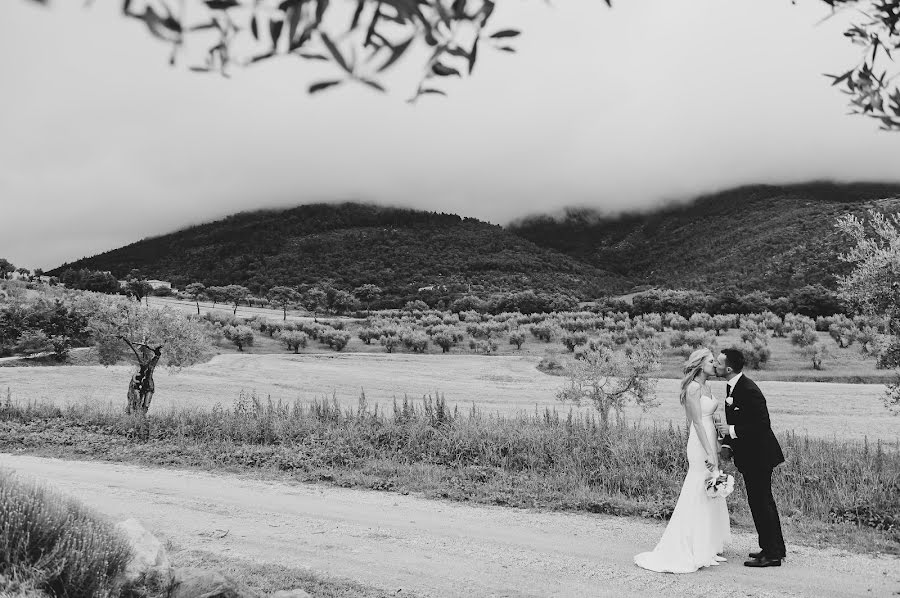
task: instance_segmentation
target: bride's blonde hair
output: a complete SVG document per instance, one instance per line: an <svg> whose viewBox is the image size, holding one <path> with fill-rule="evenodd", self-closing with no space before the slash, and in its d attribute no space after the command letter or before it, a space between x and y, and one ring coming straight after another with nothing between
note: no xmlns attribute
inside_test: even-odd
<svg viewBox="0 0 900 598"><path fill-rule="evenodd" d="M686 400L688 386L696 377L702 368L703 363L706 358L713 355L709 348L700 348L693 352L684 363L683 370L683 378L681 382L680 402L683 407Z"/></svg>

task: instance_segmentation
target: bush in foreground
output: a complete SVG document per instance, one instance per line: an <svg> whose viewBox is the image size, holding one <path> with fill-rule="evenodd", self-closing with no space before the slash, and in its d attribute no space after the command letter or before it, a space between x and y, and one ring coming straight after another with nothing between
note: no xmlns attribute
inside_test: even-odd
<svg viewBox="0 0 900 598"><path fill-rule="evenodd" d="M53 596L88 596L101 598L121 595L120 578L131 556L129 542L118 533L110 522L77 501L36 483L18 479L10 470L0 470L0 595L9 592L25 594L29 588L43 591Z"/></svg>

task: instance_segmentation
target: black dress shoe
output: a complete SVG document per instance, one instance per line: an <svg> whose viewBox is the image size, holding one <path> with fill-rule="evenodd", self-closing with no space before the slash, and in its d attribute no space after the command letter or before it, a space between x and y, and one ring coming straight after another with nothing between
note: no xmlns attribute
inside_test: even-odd
<svg viewBox="0 0 900 598"><path fill-rule="evenodd" d="M762 554L759 558L750 560L744 562L744 566L751 567L776 567L781 566L781 559L770 558Z"/></svg>
<svg viewBox="0 0 900 598"><path fill-rule="evenodd" d="M759 559L760 557L764 555L763 551L759 551L755 552L750 552L748 556L752 559Z"/></svg>

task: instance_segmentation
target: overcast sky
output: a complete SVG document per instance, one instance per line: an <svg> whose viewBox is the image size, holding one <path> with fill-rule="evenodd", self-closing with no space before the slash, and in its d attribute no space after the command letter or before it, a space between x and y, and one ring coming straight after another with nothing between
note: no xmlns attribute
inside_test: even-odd
<svg viewBox="0 0 900 598"><path fill-rule="evenodd" d="M846 115L845 97L830 87L822 72L841 72L859 60L859 50L846 43L841 34L846 18L815 25L828 11L816 0L622 0L610 11L601 0L561 0L553 7L540 0L504 0L494 18L495 26L522 28L518 55L482 51L473 77L448 83L449 98L427 97L414 106L404 102L416 85L417 64L405 65L388 79L390 94L383 96L357 86L346 86L309 98L304 90L324 72L292 57L236 72L230 80L167 66L168 48L148 36L140 23L119 18L112 0L84 10L81 2L59 0L48 11L23 0L1 0L0 5L0 233L0 254L19 266L49 268L138 240L243 210L325 201L362 200L457 213L502 224L528 214L580 204L610 211L648 207L663 201L753 182L792 182L820 178L843 180L900 180L900 135L878 131L874 121Z"/></svg>

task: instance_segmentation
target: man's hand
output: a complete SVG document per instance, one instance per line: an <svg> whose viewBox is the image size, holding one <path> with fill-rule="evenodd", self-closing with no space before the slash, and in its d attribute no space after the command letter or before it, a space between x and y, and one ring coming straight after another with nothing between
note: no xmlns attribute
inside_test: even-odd
<svg viewBox="0 0 900 598"><path fill-rule="evenodd" d="M725 437L730 436L730 429L727 423L720 420L715 420L715 426L720 436Z"/></svg>

